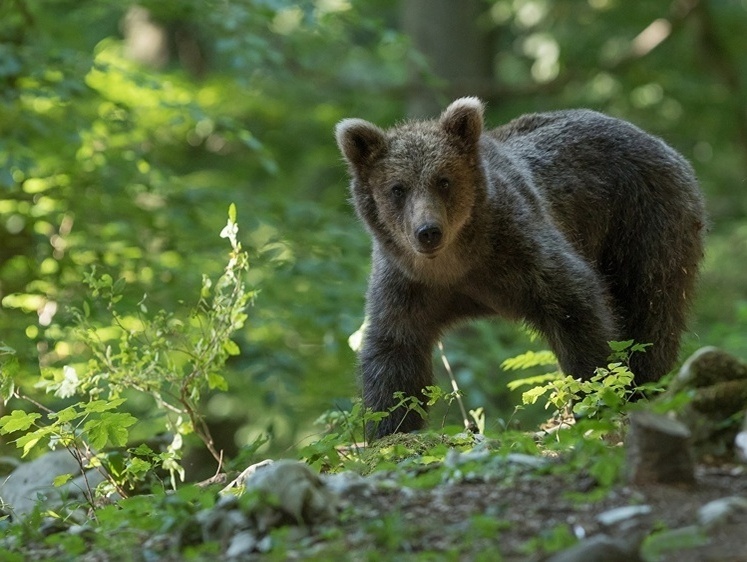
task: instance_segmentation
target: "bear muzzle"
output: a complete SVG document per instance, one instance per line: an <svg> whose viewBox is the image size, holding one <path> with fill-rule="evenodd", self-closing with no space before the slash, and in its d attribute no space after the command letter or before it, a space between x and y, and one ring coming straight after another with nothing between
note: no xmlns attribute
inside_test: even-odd
<svg viewBox="0 0 747 562"><path fill-rule="evenodd" d="M432 223L427 223L417 228L415 232L416 249L419 253L424 254L431 258L435 257L442 246L443 238L443 233L442 229L438 224Z"/></svg>

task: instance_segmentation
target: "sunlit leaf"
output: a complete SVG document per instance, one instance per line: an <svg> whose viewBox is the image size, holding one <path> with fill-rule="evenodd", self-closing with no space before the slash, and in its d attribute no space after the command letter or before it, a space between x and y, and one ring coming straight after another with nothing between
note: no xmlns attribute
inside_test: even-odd
<svg viewBox="0 0 747 562"><path fill-rule="evenodd" d="M68 482L73 478L72 474L68 473L56 476L53 480L53 486L58 487L62 486Z"/></svg>
<svg viewBox="0 0 747 562"><path fill-rule="evenodd" d="M95 449L102 449L108 444L118 447L125 446L129 435L127 428L135 424L138 420L129 413L115 413L105 412L100 418L87 421L84 425L83 429L89 439L91 446Z"/></svg>
<svg viewBox="0 0 747 562"><path fill-rule="evenodd" d="M34 424L36 420L40 418L41 414L34 412L26 412L19 410L13 410L10 415L3 416L0 420L0 434L6 434L18 431L26 431Z"/></svg>

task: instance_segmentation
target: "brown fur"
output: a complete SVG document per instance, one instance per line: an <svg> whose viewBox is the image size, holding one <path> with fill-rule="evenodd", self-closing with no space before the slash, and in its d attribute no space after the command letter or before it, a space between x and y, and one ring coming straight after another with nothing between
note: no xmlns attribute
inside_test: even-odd
<svg viewBox="0 0 747 562"><path fill-rule="evenodd" d="M492 314L526 322L545 335L565 373L586 378L607 361L608 341L629 339L654 344L646 353L635 355L632 367L638 383L659 379L674 366L703 247L705 216L703 200L691 167L674 149L630 124L586 109L524 116L492 131L483 131L483 105L476 98L463 98L452 103L437 121L410 122L386 131L360 119L343 120L336 128L337 142L349 165L353 203L373 239L372 270L367 298L368 324L360 356L364 403L378 412L392 407L394 391L422 398L421 389L432 383L431 348L445 328L457 321ZM378 436L422 427L419 416L398 410L383 421L375 432Z"/></svg>

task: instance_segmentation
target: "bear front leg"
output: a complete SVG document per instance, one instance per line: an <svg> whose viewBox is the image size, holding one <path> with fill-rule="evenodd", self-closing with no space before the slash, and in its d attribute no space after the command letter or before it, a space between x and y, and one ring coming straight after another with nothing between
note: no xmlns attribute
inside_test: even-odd
<svg viewBox="0 0 747 562"><path fill-rule="evenodd" d="M426 424L420 413L402 406L390 412L388 411L399 401L393 396L397 392L402 392L405 397L413 397L421 402L422 407L425 408L425 399L421 391L426 387L433 384L433 376L431 356L432 344L414 330L403 328L391 330L392 326L386 326L376 322L367 326L360 358L360 364L364 405L369 409L376 412L389 412L389 415L376 425L367 426L368 438L377 438L397 432L408 432L422 428Z"/></svg>
<svg viewBox="0 0 747 562"><path fill-rule="evenodd" d="M393 394L400 391L407 397L413 397L421 402L425 410L425 401L422 391L425 387L433 384L432 349L442 328L448 321L444 313L448 298L435 289L409 280L387 260L375 255L373 262L374 266L368 289L366 310L367 324L359 357L363 399L364 406L376 412L390 412L376 427L367 427L368 436L374 438L398 432L408 432L422 428L426 423L418 412L402 407L389 411L397 402Z"/></svg>

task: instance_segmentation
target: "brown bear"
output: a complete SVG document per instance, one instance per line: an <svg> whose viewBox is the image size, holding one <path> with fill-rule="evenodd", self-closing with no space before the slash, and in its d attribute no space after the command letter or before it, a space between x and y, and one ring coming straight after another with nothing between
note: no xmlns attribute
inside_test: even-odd
<svg viewBox="0 0 747 562"><path fill-rule="evenodd" d="M674 366L703 250L705 215L703 199L691 166L678 152L630 123L588 110L572 110L526 115L496 129L483 131L483 103L475 98L460 98L448 106L438 120L405 123L385 131L362 119L345 119L336 126L336 141L350 168L352 201L373 239L372 267L365 311L368 321L359 358L365 407L384 412L393 406L395 391L423 400L422 388L433 383L432 348L445 328L461 320L492 315L523 321L546 337L564 373L586 379L607 362L610 341L631 339L654 346L633 356L631 367L638 383L659 379ZM372 432L376 436L419 429L424 423L419 415L399 407Z"/></svg>

